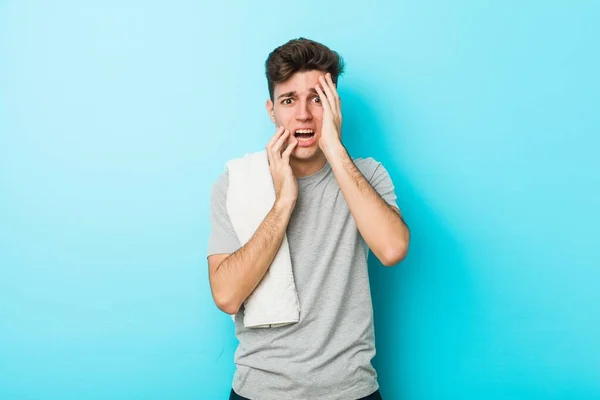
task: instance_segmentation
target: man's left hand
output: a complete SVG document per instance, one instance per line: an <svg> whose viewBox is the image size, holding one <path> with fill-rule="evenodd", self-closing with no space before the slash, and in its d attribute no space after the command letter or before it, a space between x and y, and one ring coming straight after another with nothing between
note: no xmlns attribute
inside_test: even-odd
<svg viewBox="0 0 600 400"><path fill-rule="evenodd" d="M315 88L320 97L323 108L323 116L321 132L319 140L319 146L325 154L334 149L341 144L341 128L342 120L340 99L330 73L326 73L325 77L319 77L319 84L316 85Z"/></svg>

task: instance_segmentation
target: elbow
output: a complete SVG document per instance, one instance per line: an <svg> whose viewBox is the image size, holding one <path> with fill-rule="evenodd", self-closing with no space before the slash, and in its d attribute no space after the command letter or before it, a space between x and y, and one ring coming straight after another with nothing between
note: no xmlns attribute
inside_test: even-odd
<svg viewBox="0 0 600 400"><path fill-rule="evenodd" d="M381 262L384 266L389 267L395 266L405 259L408 251L408 242L403 242L392 246L390 246L388 250L384 253L380 259Z"/></svg>
<svg viewBox="0 0 600 400"><path fill-rule="evenodd" d="M223 312L231 315L235 315L239 310L241 306L239 302L235 300L234 296L223 293L221 294L217 293L213 293L213 298L216 305Z"/></svg>

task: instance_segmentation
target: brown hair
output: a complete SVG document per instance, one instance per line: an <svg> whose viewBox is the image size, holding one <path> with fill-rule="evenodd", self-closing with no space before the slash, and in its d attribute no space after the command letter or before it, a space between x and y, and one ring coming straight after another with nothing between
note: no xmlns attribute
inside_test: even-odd
<svg viewBox="0 0 600 400"><path fill-rule="evenodd" d="M265 63L265 67L269 93L271 100L273 100L275 85L286 81L295 73L313 70L317 70L331 73L333 82L337 84L338 77L344 72L344 63L342 58L339 54L320 43L300 37L301 38L291 40L273 50L269 55Z"/></svg>

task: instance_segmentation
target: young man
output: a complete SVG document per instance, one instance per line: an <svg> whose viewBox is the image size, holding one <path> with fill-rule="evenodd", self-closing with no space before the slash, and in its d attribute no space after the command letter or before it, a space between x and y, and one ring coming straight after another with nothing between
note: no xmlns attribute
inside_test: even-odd
<svg viewBox="0 0 600 400"><path fill-rule="evenodd" d="M239 343L235 356L236 370L230 399L275 400L303 400L320 399L337 400L380 399L376 372L371 362L375 354L373 315L367 265L368 248L385 266L394 266L406 256L410 234L397 206L393 183L384 167L372 158L358 159L350 157L341 141L341 106L336 87L338 77L343 71L343 62L339 55L320 43L302 38L291 41L275 49L265 62L270 98L265 105L271 120L278 130L265 147L276 195L274 204L250 240L243 244L238 240L228 216L226 206L228 179L227 169L216 181L211 194L211 232L208 252L209 276L213 298L219 308L229 314L236 314L264 276L287 233L294 277L301 309L299 322L287 326L262 329L244 327L242 313L236 315L236 333Z"/></svg>

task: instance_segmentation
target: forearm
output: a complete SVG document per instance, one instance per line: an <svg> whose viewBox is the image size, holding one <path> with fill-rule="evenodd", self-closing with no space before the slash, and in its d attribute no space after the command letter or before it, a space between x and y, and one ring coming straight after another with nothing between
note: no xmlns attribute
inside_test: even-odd
<svg viewBox="0 0 600 400"><path fill-rule="evenodd" d="M389 266L396 264L404 258L407 252L409 237L408 229L398 212L385 201L370 184L355 165L342 144L327 150L326 155L358 229L367 244L374 254L384 265Z"/></svg>
<svg viewBox="0 0 600 400"><path fill-rule="evenodd" d="M293 203L277 200L250 240L237 251L222 261L216 269L211 280L214 293L221 298L224 303L229 304L233 310L237 310L259 283L270 266L282 243L290 217L294 207Z"/></svg>

